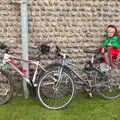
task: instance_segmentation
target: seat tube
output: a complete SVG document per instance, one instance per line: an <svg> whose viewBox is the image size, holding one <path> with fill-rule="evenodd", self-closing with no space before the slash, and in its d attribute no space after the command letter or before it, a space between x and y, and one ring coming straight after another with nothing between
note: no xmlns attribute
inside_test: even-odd
<svg viewBox="0 0 120 120"><path fill-rule="evenodd" d="M62 64L62 65L58 71L59 76L58 79L56 86L62 81L61 77L62 79L63 67L65 64L65 59L63 59Z"/></svg>
<svg viewBox="0 0 120 120"><path fill-rule="evenodd" d="M37 61L34 73L32 82L34 83L35 81L36 76L38 68L39 62Z"/></svg>

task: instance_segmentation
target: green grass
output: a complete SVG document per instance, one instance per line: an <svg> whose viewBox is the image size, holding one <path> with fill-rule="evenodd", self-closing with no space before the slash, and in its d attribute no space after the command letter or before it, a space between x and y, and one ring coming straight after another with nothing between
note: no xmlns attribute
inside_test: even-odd
<svg viewBox="0 0 120 120"><path fill-rule="evenodd" d="M46 109L39 104L36 98L33 98L25 99L22 97L14 97L8 104L0 106L0 120L120 120L120 99L112 100L104 100L98 97L88 98L88 95L86 94L82 94L78 93L76 97L72 103L66 109L57 111L50 110Z"/></svg>

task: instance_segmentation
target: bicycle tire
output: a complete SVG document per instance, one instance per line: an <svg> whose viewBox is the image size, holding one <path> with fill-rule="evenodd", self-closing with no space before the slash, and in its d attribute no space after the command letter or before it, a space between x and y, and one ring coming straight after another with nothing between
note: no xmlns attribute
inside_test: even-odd
<svg viewBox="0 0 120 120"><path fill-rule="evenodd" d="M103 99L110 100L115 99L120 97L120 70L118 66L118 64L117 66L114 62L115 69L114 70L110 70L106 73L102 74L104 73L96 72L95 79L96 89L98 93Z"/></svg>
<svg viewBox="0 0 120 120"><path fill-rule="evenodd" d="M59 74L58 75L58 70L51 70L44 74L41 78L41 79L38 84L37 91L37 96L38 100L42 106L43 105L45 108L53 110L59 110L65 108L71 103L75 96L76 92L76 88L72 77L70 73L65 69L64 69L62 73L62 80L56 88L55 87L54 85L58 82L53 79L53 78L57 79ZM70 94L70 98L69 96Z"/></svg>
<svg viewBox="0 0 120 120"><path fill-rule="evenodd" d="M8 102L9 102L13 95L14 87L12 80L10 79L11 77L11 75L4 71L3 70L0 74L0 105L5 104Z"/></svg>

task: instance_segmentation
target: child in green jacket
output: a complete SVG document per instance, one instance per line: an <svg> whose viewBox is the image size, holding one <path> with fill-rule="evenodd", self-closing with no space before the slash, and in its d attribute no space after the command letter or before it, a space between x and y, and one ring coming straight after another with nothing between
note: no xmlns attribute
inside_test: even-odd
<svg viewBox="0 0 120 120"><path fill-rule="evenodd" d="M105 36L101 46L101 48L99 48L99 52L100 50L99 54L104 54L105 60L107 64L111 66L112 69L114 69L114 64L113 66L112 58L117 57L119 53L119 47L118 40L118 36L115 36L117 31L116 27L112 25L109 25L107 28L107 35Z"/></svg>

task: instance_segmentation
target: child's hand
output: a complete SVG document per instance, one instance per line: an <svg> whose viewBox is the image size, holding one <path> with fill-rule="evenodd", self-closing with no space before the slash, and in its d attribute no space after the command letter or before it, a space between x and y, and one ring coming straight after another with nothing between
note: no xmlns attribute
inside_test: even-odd
<svg viewBox="0 0 120 120"><path fill-rule="evenodd" d="M109 47L113 46L111 44L107 44L108 48Z"/></svg>
<svg viewBox="0 0 120 120"><path fill-rule="evenodd" d="M101 53L104 53L105 52L104 48L102 48Z"/></svg>

